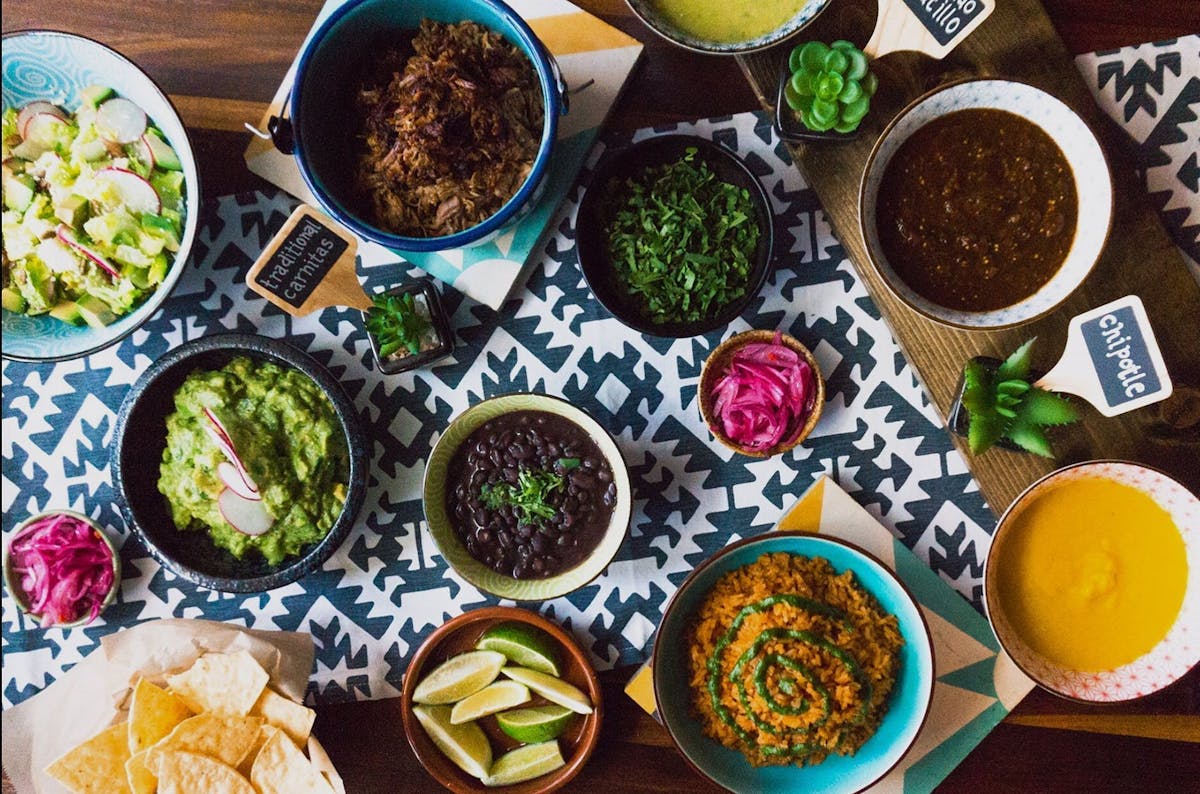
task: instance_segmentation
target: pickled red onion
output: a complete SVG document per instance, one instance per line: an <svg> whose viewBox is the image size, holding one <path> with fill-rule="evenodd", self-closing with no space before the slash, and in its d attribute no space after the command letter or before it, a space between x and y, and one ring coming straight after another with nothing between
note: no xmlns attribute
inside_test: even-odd
<svg viewBox="0 0 1200 794"><path fill-rule="evenodd" d="M734 353L727 369L718 378L713 388L713 411L724 435L737 444L751 450L761 451L794 441L802 430L813 409L816 395L815 374L805 359L782 343L782 334L777 332L772 343L748 343Z"/></svg>
<svg viewBox="0 0 1200 794"><path fill-rule="evenodd" d="M40 617L42 627L72 622L87 614L89 623L97 617L114 582L113 554L111 548L93 527L83 520L70 515L56 514L30 523L13 538L9 547L10 564L28 604L30 614Z"/></svg>

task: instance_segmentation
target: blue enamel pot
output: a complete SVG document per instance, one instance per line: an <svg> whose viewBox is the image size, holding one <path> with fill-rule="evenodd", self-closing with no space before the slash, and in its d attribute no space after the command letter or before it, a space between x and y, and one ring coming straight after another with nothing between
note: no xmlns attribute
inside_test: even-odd
<svg viewBox="0 0 1200 794"><path fill-rule="evenodd" d="M463 247L489 240L517 218L536 200L550 161L560 115L567 112L567 91L558 66L525 21L502 0L349 0L330 15L309 38L302 48L288 106L289 118L271 118L270 130L274 143L283 152L293 154L306 185L329 215L363 238L400 252L429 252ZM543 127L540 143L530 174L512 197L494 214L471 228L440 237L413 237L392 233L368 222L354 207L352 182L355 165L349 145L353 130L347 130L357 78L367 58L376 56L394 32L397 41L416 30L423 18L448 23L472 20L502 35L529 58L538 77L543 100Z"/></svg>

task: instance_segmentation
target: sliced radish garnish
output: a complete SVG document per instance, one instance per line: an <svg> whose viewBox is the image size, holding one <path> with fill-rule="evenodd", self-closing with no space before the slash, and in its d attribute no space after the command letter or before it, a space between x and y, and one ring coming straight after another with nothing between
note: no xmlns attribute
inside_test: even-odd
<svg viewBox="0 0 1200 794"><path fill-rule="evenodd" d="M270 530L275 521L261 500L254 501L245 498L230 488L224 488L218 497L218 504L222 517L237 531L250 536L259 536Z"/></svg>
<svg viewBox="0 0 1200 794"><path fill-rule="evenodd" d="M114 279L120 278L120 271L101 254L79 241L72 228L64 224L57 226L56 235L60 240L85 257L106 272Z"/></svg>
<svg viewBox="0 0 1200 794"><path fill-rule="evenodd" d="M118 97L107 101L99 106L96 117L96 127L105 138L121 144L136 142L146 130L147 120L145 113L140 107L130 100Z"/></svg>
<svg viewBox="0 0 1200 794"><path fill-rule="evenodd" d="M152 148L148 145L147 138L150 136L144 135L132 145L138 160L146 164L153 170L156 162Z"/></svg>
<svg viewBox="0 0 1200 794"><path fill-rule="evenodd" d="M60 273L72 271L78 271L79 263L77 256L69 245L55 236L41 241L35 250L37 255L53 273Z"/></svg>
<svg viewBox="0 0 1200 794"><path fill-rule="evenodd" d="M207 430L217 446L226 456L231 467L236 473L236 477L227 475L221 468L223 464L219 464L218 473L225 485L237 491L248 498L255 499L261 498L256 483L251 477L237 453L231 437L226 429L211 409L204 407L203 411L208 421Z"/></svg>
<svg viewBox="0 0 1200 794"><path fill-rule="evenodd" d="M26 132L23 136L24 140L36 142L48 146L54 141L59 132L59 128L68 123L59 116L47 113L37 113L25 125Z"/></svg>
<svg viewBox="0 0 1200 794"><path fill-rule="evenodd" d="M260 501L262 497L252 482L247 480L244 474L239 468L229 461L222 461L217 468L218 476L226 486L244 498L254 501Z"/></svg>
<svg viewBox="0 0 1200 794"><path fill-rule="evenodd" d="M45 114L55 116L61 121L66 121L68 117L63 111L53 104L45 101L35 101L26 105L19 111L17 119L17 128L23 138L29 137L26 127L36 115Z"/></svg>
<svg viewBox="0 0 1200 794"><path fill-rule="evenodd" d="M106 167L97 172L95 178L110 184L115 188L122 201L129 210L136 213L146 213L159 214L161 210L161 200L156 190L148 181L132 171L114 167Z"/></svg>

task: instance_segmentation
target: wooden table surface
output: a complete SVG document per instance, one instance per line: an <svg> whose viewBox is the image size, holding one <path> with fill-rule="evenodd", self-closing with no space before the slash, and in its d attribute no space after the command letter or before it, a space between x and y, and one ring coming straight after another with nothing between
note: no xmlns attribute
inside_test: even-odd
<svg viewBox="0 0 1200 794"><path fill-rule="evenodd" d="M95 0L49 3L39 0L5 0L3 31L48 27L94 37L133 58L172 96L192 134L206 198L269 186L246 170L241 154L249 139L242 122L258 122L323 0L194 0L190 3ZM1195 791L1200 774L1200 669L1173 686L1132 705L1093 707L1074 704L1035 689L940 786L938 791L1172 792ZM620 129L757 109L759 103L734 59L695 55L667 45L639 23L622 0L573 0L578 4L646 43L645 57L608 123ZM717 791L692 772L671 746L665 731L621 692L632 667L603 674L607 714L599 749L569 790L586 792ZM438 790L406 746L395 700L322 707L315 727L352 793ZM1044 0L1045 8L1069 52L1078 53L1164 39L1200 31L1200 4L1195 0L1160 0L1145 4L1114 0ZM13 790L5 776L4 794Z"/></svg>

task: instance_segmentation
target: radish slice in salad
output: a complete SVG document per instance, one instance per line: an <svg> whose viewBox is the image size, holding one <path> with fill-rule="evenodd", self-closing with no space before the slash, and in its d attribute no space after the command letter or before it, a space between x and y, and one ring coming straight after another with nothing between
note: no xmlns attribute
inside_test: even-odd
<svg viewBox="0 0 1200 794"><path fill-rule="evenodd" d="M161 213L161 201L157 192L150 182L132 171L115 167L106 167L97 172L95 178L112 186L121 200L131 212L157 214Z"/></svg>
<svg viewBox="0 0 1200 794"><path fill-rule="evenodd" d="M50 115L56 117L61 121L65 121L68 117L62 110L52 103L44 101L34 101L22 107L17 116L17 129L23 139L30 137L27 128L34 117L40 114Z"/></svg>
<svg viewBox="0 0 1200 794"><path fill-rule="evenodd" d="M60 240L82 255L104 271L115 280L120 277L119 270L102 255L87 246L80 241L72 228L64 224L57 226L56 235Z"/></svg>
<svg viewBox="0 0 1200 794"><path fill-rule="evenodd" d="M24 128L26 132L23 136L24 141L52 148L56 135L60 134L68 122L59 115L47 113L37 113L26 124Z"/></svg>
<svg viewBox="0 0 1200 794"><path fill-rule="evenodd" d="M105 101L97 110L95 126L102 136L117 143L132 143L138 140L147 128L147 118L145 112L135 103L127 99L119 97Z"/></svg>
<svg viewBox="0 0 1200 794"><path fill-rule="evenodd" d="M737 444L756 451L766 450L794 440L802 430L813 409L816 396L815 374L807 362L796 352L782 343L782 335L778 332L771 343L749 343L735 352L726 371L718 378L713 388L713 411L725 435Z"/></svg>
<svg viewBox="0 0 1200 794"><path fill-rule="evenodd" d="M230 488L224 488L218 498L218 504L221 515L235 530L249 536L258 536L266 533L273 526L274 520L261 500L246 499Z"/></svg>
<svg viewBox="0 0 1200 794"><path fill-rule="evenodd" d="M226 487L243 497L252 501L261 501L261 495L252 482L247 479L242 470L229 461L222 461L217 468L217 474Z"/></svg>
<svg viewBox="0 0 1200 794"><path fill-rule="evenodd" d="M74 516L57 514L30 523L14 536L9 546L9 559L18 584L24 595L31 614L39 617L43 627L72 622L87 616L89 623L98 616L114 584L114 563L112 549L90 524Z"/></svg>

